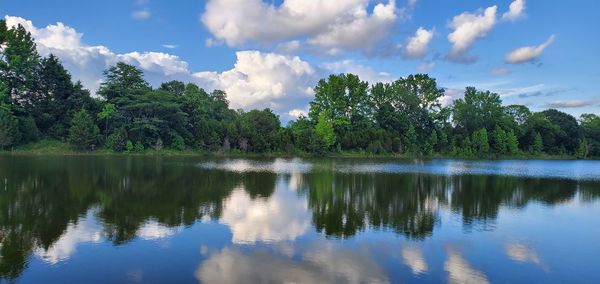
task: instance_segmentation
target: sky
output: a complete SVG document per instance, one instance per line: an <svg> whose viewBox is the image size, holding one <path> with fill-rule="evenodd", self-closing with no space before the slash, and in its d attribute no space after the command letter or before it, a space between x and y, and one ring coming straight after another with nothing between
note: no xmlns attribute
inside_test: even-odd
<svg viewBox="0 0 600 284"><path fill-rule="evenodd" d="M558 1L526 0L205 0L114 0L92 1L58 0L0 0L0 13L10 25L21 24L33 34L41 55L55 54L60 58L75 80L79 80L94 93L102 81L102 71L120 61L137 66L145 72L145 78L155 87L168 80L179 80L196 83L207 90L220 89L226 91L232 108L271 108L285 121L307 112L309 101L314 97L313 88L318 80L334 73L353 73L370 82L387 82L416 73L427 73L438 80L438 84L447 90L441 102L448 104L461 97L466 86L497 92L506 104L524 104L536 111L555 108L577 116L583 113L600 113L600 54L599 16L600 1L592 0Z"/></svg>

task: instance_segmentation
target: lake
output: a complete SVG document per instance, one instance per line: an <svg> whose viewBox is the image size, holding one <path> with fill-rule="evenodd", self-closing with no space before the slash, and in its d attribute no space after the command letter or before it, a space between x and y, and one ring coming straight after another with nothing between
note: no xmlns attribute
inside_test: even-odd
<svg viewBox="0 0 600 284"><path fill-rule="evenodd" d="M327 283L600 283L600 161L481 161L369 159L216 159L184 157L0 156L0 282L37 283Z"/></svg>

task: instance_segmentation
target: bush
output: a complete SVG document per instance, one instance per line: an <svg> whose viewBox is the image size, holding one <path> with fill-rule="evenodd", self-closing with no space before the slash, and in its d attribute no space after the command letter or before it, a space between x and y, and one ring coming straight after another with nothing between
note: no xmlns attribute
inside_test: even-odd
<svg viewBox="0 0 600 284"><path fill-rule="evenodd" d="M185 142L182 136L175 134L172 139L172 144L171 146L175 149L181 151L185 150Z"/></svg>
<svg viewBox="0 0 600 284"><path fill-rule="evenodd" d="M124 128L120 128L108 136L107 142L107 147L113 150L113 151L120 152L127 150L128 141L130 143L127 138L127 134Z"/></svg>
<svg viewBox="0 0 600 284"><path fill-rule="evenodd" d="M143 144L139 141L137 141L135 145L133 150L136 152L143 152L145 149Z"/></svg>
<svg viewBox="0 0 600 284"><path fill-rule="evenodd" d="M90 115L82 108L80 111L76 113L72 121L72 125L69 132L69 141L71 145L78 149L83 150L93 148L96 143L97 143L99 134L99 128L95 124Z"/></svg>

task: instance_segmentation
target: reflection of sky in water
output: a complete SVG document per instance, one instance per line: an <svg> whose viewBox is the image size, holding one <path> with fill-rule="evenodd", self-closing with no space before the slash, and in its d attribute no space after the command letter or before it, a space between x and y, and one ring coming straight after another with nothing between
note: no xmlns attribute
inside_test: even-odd
<svg viewBox="0 0 600 284"><path fill-rule="evenodd" d="M226 193L197 210L220 213L213 219L204 219L184 225L168 226L150 217L132 231L133 239L128 243L116 245L111 242L96 208L90 209L75 222L69 224L60 237L47 249L36 247L33 252L36 260L25 275L50 267L67 273L81 261L101 262L106 270L124 277L112 279L132 282L158 280L177 280L162 276L167 274L187 276L182 282L200 281L204 283L274 283L284 282L307 283L487 283L524 282L528 279L557 283L567 279L579 282L597 277L587 271L596 255L600 254L600 246L594 246L600 233L600 207L596 199L583 200L576 195L564 202L547 203L528 198L524 204L512 207L503 202L522 198L522 189L512 189L495 204L479 195L465 195L460 204L452 201L461 198L458 184L443 184L440 195L411 190L418 185L426 187L420 177L389 180L389 186L375 190L374 174L367 179L359 173L430 173L440 175L459 175L464 173L596 179L596 162L554 161L418 161L408 164L393 163L385 161L364 163L356 160L334 160L324 162L296 159L277 159L271 162L236 159L196 164L201 168L246 173ZM401 218L412 213L401 206L413 206L418 213L433 212L439 225L423 238L412 238L384 227L372 226L367 222L365 227L347 237L329 236L315 228L317 209L326 211L335 206L347 208L365 208L381 214L378 218L399 218L417 226L425 218ZM275 172L274 179L263 184L275 188L266 195L255 195L243 184L252 172ZM464 216L468 213L480 213L497 204L497 209L486 221L494 224L489 230L465 230ZM322 171L329 176L318 180L321 191L307 190ZM339 215L333 210L326 218L343 218L353 210L342 211ZM489 189L492 197L503 192L505 184ZM420 195L413 200L414 195L392 195L390 191L404 191ZM341 195L335 195L330 186L337 181ZM34 283L43 278L25 278L24 283ZM396 188L394 181L412 181ZM392 202L381 202L390 196L396 199ZM376 208L380 203L393 208ZM357 175L334 175L349 172ZM319 200L313 194L323 194ZM555 233L560 223L560 234Z"/></svg>
<svg viewBox="0 0 600 284"><path fill-rule="evenodd" d="M297 195L294 191L287 190L288 185L286 184L284 179L279 179L277 183L275 192L268 198L262 198L252 199L249 194L242 189L238 189L234 190L224 203L223 213L221 217L220 222L229 226L233 236L232 242L236 243L253 243L259 241L270 242L286 240L292 240L302 235L309 229L311 217L308 207L306 199ZM290 180L294 182L295 178Z"/></svg>
<svg viewBox="0 0 600 284"><path fill-rule="evenodd" d="M321 163L317 160L312 162L301 159L283 159L279 158L272 161L266 161L242 159L231 159L215 162L204 162L197 165L202 168L223 170L237 172L262 172L285 173L306 173L316 169L348 173L424 173L449 176L454 175L474 174L479 175L496 175L522 177L555 178L582 180L600 180L600 161L592 161L518 160L484 161L454 160L421 160L390 162L385 161L377 162L370 162L335 160L331 163Z"/></svg>

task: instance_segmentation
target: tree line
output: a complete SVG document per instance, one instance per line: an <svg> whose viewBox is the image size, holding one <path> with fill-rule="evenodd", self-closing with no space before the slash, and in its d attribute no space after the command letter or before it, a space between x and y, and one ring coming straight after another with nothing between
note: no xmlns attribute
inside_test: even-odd
<svg viewBox="0 0 600 284"><path fill-rule="evenodd" d="M88 151L105 147L117 152L141 152L147 149L162 149L265 153L303 153L322 154L335 152L352 151L376 154L433 155L468 157L537 156L545 154L574 156L584 158L600 156L600 117L595 114L584 114L578 119L566 113L553 109L535 112L522 105L503 105L499 94L467 87L463 98L455 100L451 106L443 106L440 102L446 92L434 79L425 74L410 75L390 83L369 83L352 74L336 74L320 80L314 88L315 96L307 116L302 116L282 127L279 117L270 109L245 111L230 109L225 92L218 90L208 92L195 84L171 80L153 89L138 68L121 62L105 70L102 82L94 97L80 82L75 82L56 56L40 57L32 36L21 25L8 29L4 21L0 21L0 148L6 149L44 139L53 139L68 142L76 149Z"/></svg>

